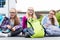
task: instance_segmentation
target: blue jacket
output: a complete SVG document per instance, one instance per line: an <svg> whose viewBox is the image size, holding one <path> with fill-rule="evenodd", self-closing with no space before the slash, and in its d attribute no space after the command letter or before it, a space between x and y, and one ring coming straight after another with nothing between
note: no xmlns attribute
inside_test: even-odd
<svg viewBox="0 0 60 40"><path fill-rule="evenodd" d="M46 16L44 16L41 23L45 29L49 36L50 35L60 35L60 30L58 21L55 21L55 25L52 25L50 19L49 21L48 15ZM56 18L56 20L57 20L57 19ZM47 25L49 26L46 26Z"/></svg>

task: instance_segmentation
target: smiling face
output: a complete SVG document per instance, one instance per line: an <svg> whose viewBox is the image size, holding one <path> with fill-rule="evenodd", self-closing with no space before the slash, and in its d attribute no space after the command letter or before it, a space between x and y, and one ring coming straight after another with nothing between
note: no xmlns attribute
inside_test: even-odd
<svg viewBox="0 0 60 40"><path fill-rule="evenodd" d="M10 17L13 18L16 16L16 10L15 9L11 9L10 12Z"/></svg>
<svg viewBox="0 0 60 40"><path fill-rule="evenodd" d="M28 13L29 15L33 15L34 11L35 10L31 7L28 8Z"/></svg>
<svg viewBox="0 0 60 40"><path fill-rule="evenodd" d="M55 16L55 11L51 10L49 13L49 18L53 18L54 14Z"/></svg>

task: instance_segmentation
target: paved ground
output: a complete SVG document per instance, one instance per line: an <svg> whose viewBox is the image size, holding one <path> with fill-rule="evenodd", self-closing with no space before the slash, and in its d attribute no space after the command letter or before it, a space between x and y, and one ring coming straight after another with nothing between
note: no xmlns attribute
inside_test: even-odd
<svg viewBox="0 0 60 40"><path fill-rule="evenodd" d="M60 37L50 37L38 38L30 38L18 37L0 37L0 40L60 40Z"/></svg>

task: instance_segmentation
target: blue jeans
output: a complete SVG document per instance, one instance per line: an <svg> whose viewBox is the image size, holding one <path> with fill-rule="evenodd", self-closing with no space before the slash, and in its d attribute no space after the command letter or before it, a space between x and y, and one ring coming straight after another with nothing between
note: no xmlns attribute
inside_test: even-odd
<svg viewBox="0 0 60 40"><path fill-rule="evenodd" d="M31 28L26 28L22 31L26 33L27 32L30 34L28 35L33 35L34 34L34 30Z"/></svg>
<svg viewBox="0 0 60 40"><path fill-rule="evenodd" d="M46 28L46 33L47 31L48 35L60 35L60 28L58 27L57 27L53 26L55 27L50 27Z"/></svg>

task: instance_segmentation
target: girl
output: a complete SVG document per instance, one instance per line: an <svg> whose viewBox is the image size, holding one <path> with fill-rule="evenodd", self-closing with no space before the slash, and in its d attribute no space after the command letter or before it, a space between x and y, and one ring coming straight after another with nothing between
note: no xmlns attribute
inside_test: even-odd
<svg viewBox="0 0 60 40"><path fill-rule="evenodd" d="M51 10L47 16L43 17L41 24L42 24L45 29L47 34L50 35L60 35L60 31L59 24L55 16L55 11L53 10Z"/></svg>
<svg viewBox="0 0 60 40"><path fill-rule="evenodd" d="M26 13L26 14L22 19L23 23L22 21L23 29L27 28L27 22L26 24L27 20L27 19L34 18L36 18L36 16L33 8L31 7L29 7Z"/></svg>
<svg viewBox="0 0 60 40"><path fill-rule="evenodd" d="M27 29L26 30L27 26L27 20L34 18L35 20L37 18L35 14L34 9L31 7L29 7L27 11L25 16L24 16L22 20L23 20L23 24L22 22L23 28L23 33L24 35L24 31L25 33Z"/></svg>
<svg viewBox="0 0 60 40"><path fill-rule="evenodd" d="M11 32L10 36L17 36L21 31L22 33L22 26L21 26L19 18L18 19L16 9L12 8L10 11L10 19L9 17L10 21L10 23L11 24L7 25L7 28L11 30Z"/></svg>

